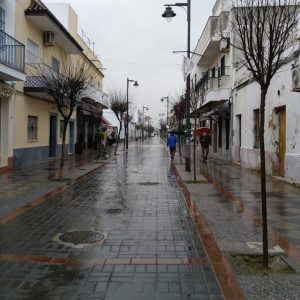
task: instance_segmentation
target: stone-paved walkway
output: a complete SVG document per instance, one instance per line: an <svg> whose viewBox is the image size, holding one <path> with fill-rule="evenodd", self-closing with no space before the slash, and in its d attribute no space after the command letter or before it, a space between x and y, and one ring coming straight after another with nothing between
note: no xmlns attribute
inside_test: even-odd
<svg viewBox="0 0 300 300"><path fill-rule="evenodd" d="M187 212L181 193L169 165L168 157L158 139L153 139L144 144L130 145L129 154L123 153L105 165L100 170L73 184L69 188L38 204L2 223L0 227L0 299L152 299L223 299L221 291L195 227ZM76 230L99 231L107 237L104 242L83 247L67 245L58 241L58 234ZM40 182L41 189L44 183Z"/></svg>
<svg viewBox="0 0 300 300"><path fill-rule="evenodd" d="M244 254L261 254L263 249L259 245L262 241L260 185L260 174L243 168L238 165L217 159L209 158L207 163L202 163L200 158L201 150L198 146L197 151L196 170L198 183L190 183L193 178L193 172L185 172L185 166L179 163L179 157L174 158L178 179L185 182L184 187L188 192L186 197L190 200L191 214L195 220L208 254L216 258L212 261L215 272L224 273L224 267L220 270L217 261L232 261L231 254L237 253ZM267 176L267 186L269 249L270 253L276 253L281 255L282 260L289 264L295 270L295 274L254 272L246 271L232 265L231 269L235 272L235 276L244 293L246 299L259 299L278 300L284 299L295 300L300 299L300 242L300 233L298 229L300 224L299 203L300 188L269 176Z"/></svg>

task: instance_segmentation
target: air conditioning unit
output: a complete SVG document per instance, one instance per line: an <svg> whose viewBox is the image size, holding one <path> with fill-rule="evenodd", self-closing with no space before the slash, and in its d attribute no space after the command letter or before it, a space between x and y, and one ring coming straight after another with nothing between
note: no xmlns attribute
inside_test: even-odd
<svg viewBox="0 0 300 300"><path fill-rule="evenodd" d="M229 46L230 46L229 42L229 38L222 38L220 42L220 52L224 53L228 53L229 51Z"/></svg>
<svg viewBox="0 0 300 300"><path fill-rule="evenodd" d="M54 33L50 31L47 31L43 32L43 42L44 46L49 47L49 46L53 46L54 44Z"/></svg>
<svg viewBox="0 0 300 300"><path fill-rule="evenodd" d="M300 92L300 66L297 67L293 69L292 70L292 85L293 91L297 91Z"/></svg>

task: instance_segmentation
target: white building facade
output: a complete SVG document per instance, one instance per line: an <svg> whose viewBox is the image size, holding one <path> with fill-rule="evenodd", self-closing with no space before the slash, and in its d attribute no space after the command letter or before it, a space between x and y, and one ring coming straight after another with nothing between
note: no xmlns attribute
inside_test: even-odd
<svg viewBox="0 0 300 300"><path fill-rule="evenodd" d="M201 106L198 110L202 126L210 127L213 132L210 150L210 156L238 163L243 167L259 171L260 167L259 122L260 96L260 86L252 79L251 75L244 65L239 62L236 49L226 42L226 38L232 39L231 20L232 16L231 1L223 0L217 0L210 17L194 51L196 55L191 56L195 66L191 74L192 85L200 90ZM300 80L299 39L293 50L295 55L274 75L266 97L265 118L264 128L265 132L266 169L268 175L275 176L292 183L300 184L300 93Z"/></svg>

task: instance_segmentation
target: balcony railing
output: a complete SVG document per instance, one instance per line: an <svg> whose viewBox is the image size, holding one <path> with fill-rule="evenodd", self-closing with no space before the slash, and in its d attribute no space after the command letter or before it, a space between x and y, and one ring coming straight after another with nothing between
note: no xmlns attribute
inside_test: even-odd
<svg viewBox="0 0 300 300"><path fill-rule="evenodd" d="M224 88L228 88L228 79L227 79L230 74L230 67L228 66L225 66L213 69L209 69L205 72L197 83L196 85L196 89L200 90L200 88L203 92L207 92L211 90L218 90Z"/></svg>
<svg viewBox="0 0 300 300"><path fill-rule="evenodd" d="M26 64L26 68L27 74L33 74L31 75L26 76L26 80L24 84L24 87L29 88L47 88L47 85L44 78L43 74L48 77L49 76L53 76L53 78L61 78L64 76L49 66L45 64Z"/></svg>
<svg viewBox="0 0 300 300"><path fill-rule="evenodd" d="M6 65L19 71L24 72L25 68L25 46L21 43L16 40L12 37L5 33L4 31L0 30L0 62Z"/></svg>

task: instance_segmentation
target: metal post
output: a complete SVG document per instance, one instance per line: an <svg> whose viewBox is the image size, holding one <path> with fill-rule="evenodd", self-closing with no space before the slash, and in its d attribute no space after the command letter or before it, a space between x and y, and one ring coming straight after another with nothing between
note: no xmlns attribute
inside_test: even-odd
<svg viewBox="0 0 300 300"><path fill-rule="evenodd" d="M191 127L190 122L190 73L187 78L186 85L186 109L187 113L186 122L187 127L186 146L186 153L185 170L190 172L191 171L191 167L190 140L190 131ZM190 33L191 13L191 0L188 0L187 5L187 17L188 27L187 48L187 55L189 59L190 57Z"/></svg>
<svg viewBox="0 0 300 300"><path fill-rule="evenodd" d="M128 125L129 121L129 102L128 100L129 96L128 98L129 88L129 80L127 77L127 99L126 97L127 101L126 104L127 106L126 111L127 109L126 122L126 128L125 126L126 132L124 133L126 133L125 137L126 141L126 150L128 150L128 127L129 123Z"/></svg>

